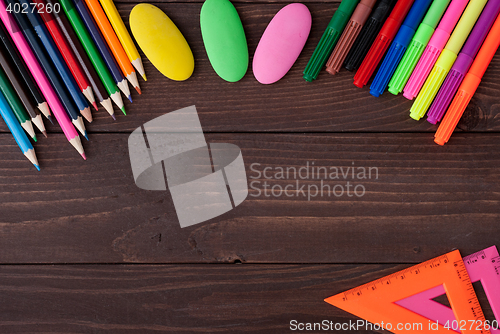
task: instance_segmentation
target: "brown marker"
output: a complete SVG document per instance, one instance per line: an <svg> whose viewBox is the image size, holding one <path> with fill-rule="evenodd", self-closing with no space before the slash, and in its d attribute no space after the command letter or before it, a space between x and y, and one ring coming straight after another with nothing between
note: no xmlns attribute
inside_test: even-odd
<svg viewBox="0 0 500 334"><path fill-rule="evenodd" d="M326 71L333 75L338 73L348 53L361 30L361 29L367 20L377 0L362 0L357 6L344 30L342 35L330 57L326 65Z"/></svg>

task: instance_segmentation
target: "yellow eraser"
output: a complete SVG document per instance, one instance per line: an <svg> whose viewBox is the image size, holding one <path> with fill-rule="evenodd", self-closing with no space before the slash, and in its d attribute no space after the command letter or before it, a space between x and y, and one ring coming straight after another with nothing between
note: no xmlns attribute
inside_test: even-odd
<svg viewBox="0 0 500 334"><path fill-rule="evenodd" d="M172 80L181 81L188 79L192 74L194 70L194 58L191 50L183 35L169 17L161 10L155 6L143 3L137 5L132 9L129 19L131 31L138 44L146 56L155 67L164 75Z"/></svg>

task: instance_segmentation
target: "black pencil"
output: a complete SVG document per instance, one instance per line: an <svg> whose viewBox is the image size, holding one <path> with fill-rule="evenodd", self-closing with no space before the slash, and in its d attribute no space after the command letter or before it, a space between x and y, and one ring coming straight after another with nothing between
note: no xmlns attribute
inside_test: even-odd
<svg viewBox="0 0 500 334"><path fill-rule="evenodd" d="M8 57L12 62L19 73L21 78L24 82L37 106L44 116L48 118L51 123L53 123L49 107L38 86L34 80L25 63L14 44L4 26L2 22L0 22L0 37L1 43L9 57Z"/></svg>

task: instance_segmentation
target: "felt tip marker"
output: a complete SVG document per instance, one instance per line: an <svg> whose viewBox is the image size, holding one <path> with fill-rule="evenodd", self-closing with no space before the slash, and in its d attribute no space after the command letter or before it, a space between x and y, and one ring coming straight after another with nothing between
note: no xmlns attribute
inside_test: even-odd
<svg viewBox="0 0 500 334"><path fill-rule="evenodd" d="M316 79L320 71L326 63L328 57L333 50L340 36L353 12L359 1L360 0L343 0L334 14L312 55L303 73L304 75L304 79L309 82Z"/></svg>
<svg viewBox="0 0 500 334"><path fill-rule="evenodd" d="M413 4L414 0L398 0L394 8L379 33L365 58L362 63L354 78L354 85L361 88L366 85L393 39L407 14Z"/></svg>
<svg viewBox="0 0 500 334"><path fill-rule="evenodd" d="M415 1L394 39L370 87L370 93L376 97L380 96L385 90L394 72L416 31L432 1L433 0L415 0Z"/></svg>
<svg viewBox="0 0 500 334"><path fill-rule="evenodd" d="M487 1L488 0L471 0L447 43L445 48L441 53L423 87L412 106L410 110L410 117L416 120L418 120L424 116L442 84L446 76L451 68L457 57L459 52L482 11Z"/></svg>
<svg viewBox="0 0 500 334"><path fill-rule="evenodd" d="M449 6L437 28L425 49L407 83L403 90L404 94L403 94L407 99L412 100L417 96L424 82L442 51L469 1L470 0L453 0Z"/></svg>
<svg viewBox="0 0 500 334"><path fill-rule="evenodd" d="M389 92L395 95L400 93L408 80L423 52L434 32L436 27L449 4L450 0L434 0L431 5L428 11L410 43L403 57L389 83L388 88Z"/></svg>
<svg viewBox="0 0 500 334"><path fill-rule="evenodd" d="M326 71L333 75L338 73L344 61L354 42L358 36L363 26L367 20L377 0L361 0L357 6L345 29L329 59L326 66Z"/></svg>
<svg viewBox="0 0 500 334"><path fill-rule="evenodd" d="M444 145L449 139L464 111L478 87L485 72L496 52L500 44L500 38L497 37L500 35L500 15L496 20L493 26L473 63L463 81L448 110L435 135L435 142L440 145Z"/></svg>
<svg viewBox="0 0 500 334"><path fill-rule="evenodd" d="M441 120L452 99L461 83L465 75L469 69L481 46L500 11L500 0L490 0L486 5L460 53L457 58L429 110L427 119L430 123L435 124Z"/></svg>

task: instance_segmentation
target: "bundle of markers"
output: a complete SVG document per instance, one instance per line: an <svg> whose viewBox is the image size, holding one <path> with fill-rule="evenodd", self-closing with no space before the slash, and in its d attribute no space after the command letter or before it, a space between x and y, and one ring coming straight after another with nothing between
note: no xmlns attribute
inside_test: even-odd
<svg viewBox="0 0 500 334"><path fill-rule="evenodd" d="M98 110L96 99L115 120L112 102L126 115L125 108L120 91L132 102L127 81L141 94L136 71L146 80L141 58L112 0L77 0L0 0L0 103L0 113L25 156L39 169L39 164L32 145L27 135L36 141L33 123L46 137L46 133L41 113L53 123L52 113L71 144L85 160L86 158L78 132L88 139L83 119L92 122L91 105Z"/></svg>
<svg viewBox="0 0 500 334"><path fill-rule="evenodd" d="M313 54L304 72L304 77L308 82L316 78L326 62L326 70L335 76L342 66L351 71L357 70L354 79L354 84L359 87L366 85L379 65L378 70L370 86L370 93L378 98L387 88L389 92L396 95L402 92L405 97L411 100L416 98L410 110L410 117L419 121L427 112L427 120L433 124L441 122L435 136L435 142L441 146L447 142L479 84L500 43L500 0L343 0L334 15Z"/></svg>

